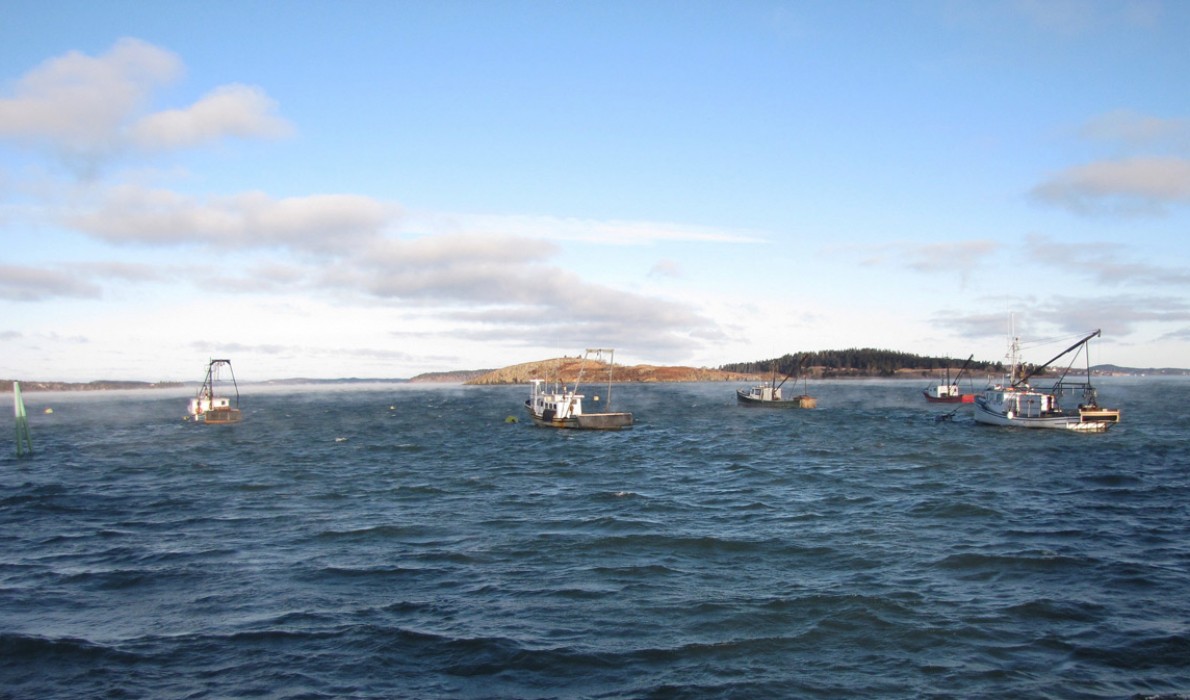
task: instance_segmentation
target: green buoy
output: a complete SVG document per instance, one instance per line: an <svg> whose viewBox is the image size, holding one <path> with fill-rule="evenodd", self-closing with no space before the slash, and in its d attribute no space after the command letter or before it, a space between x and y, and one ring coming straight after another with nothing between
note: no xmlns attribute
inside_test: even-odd
<svg viewBox="0 0 1190 700"><path fill-rule="evenodd" d="M33 451L26 412L20 389L19 382L14 381L13 386L16 444L16 453L18 458L27 454L31 455Z"/></svg>

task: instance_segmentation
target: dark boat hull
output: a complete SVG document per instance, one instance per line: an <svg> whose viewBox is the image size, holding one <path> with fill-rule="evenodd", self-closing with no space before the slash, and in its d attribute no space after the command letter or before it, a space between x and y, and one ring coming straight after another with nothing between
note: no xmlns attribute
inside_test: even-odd
<svg viewBox="0 0 1190 700"><path fill-rule="evenodd" d="M808 396L798 396L787 399L771 400L763 400L752 397L744 390L737 390L737 400L740 405L749 406L779 408L815 408L817 403L815 398Z"/></svg>

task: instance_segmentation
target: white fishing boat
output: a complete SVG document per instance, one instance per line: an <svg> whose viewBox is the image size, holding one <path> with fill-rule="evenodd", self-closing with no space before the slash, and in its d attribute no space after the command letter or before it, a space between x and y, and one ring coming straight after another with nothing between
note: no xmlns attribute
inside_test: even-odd
<svg viewBox="0 0 1190 700"><path fill-rule="evenodd" d="M557 381L548 389L543 387L544 379L533 379L531 393L524 405L535 425L542 427L588 430L617 430L630 427L635 423L631 412L604 412L590 413L584 412L583 401L586 397L578 392L586 362L592 355L601 360L603 353L608 353L608 380L605 407L611 409L611 387L614 349L587 349L579 376L571 388Z"/></svg>
<svg viewBox="0 0 1190 700"><path fill-rule="evenodd" d="M1096 330L1044 364L1038 365L1023 373L1018 363L1019 339L1013 336L1010 345L1010 370L1004 384L989 387L974 400L974 417L977 422L988 425L1069 430L1083 432L1104 432L1120 420L1120 410L1101 407L1097 404L1097 392L1090 382L1089 357L1085 382L1066 382L1067 368L1052 387L1045 388L1033 387L1027 381L1058 359L1075 350L1085 350L1089 340L1100 335L1100 331ZM1081 403L1074 409L1064 409L1059 402L1066 394L1078 392L1081 396Z"/></svg>
<svg viewBox="0 0 1190 700"><path fill-rule="evenodd" d="M798 364L794 374L788 374L778 383L776 379L777 371L776 361L773 364L771 381L736 390L738 404L746 406L752 406L786 408L803 408L808 409L817 407L817 402L815 398L805 393L787 398L783 395L782 390L786 381L801 371L802 367L808 359L806 355Z"/></svg>
<svg viewBox="0 0 1190 700"><path fill-rule="evenodd" d="M209 363L205 379L197 395L189 401L187 419L208 424L231 424L241 422L238 388L229 359L212 359ZM231 397L217 395L216 388L221 379L221 373L226 367L234 392L234 403Z"/></svg>

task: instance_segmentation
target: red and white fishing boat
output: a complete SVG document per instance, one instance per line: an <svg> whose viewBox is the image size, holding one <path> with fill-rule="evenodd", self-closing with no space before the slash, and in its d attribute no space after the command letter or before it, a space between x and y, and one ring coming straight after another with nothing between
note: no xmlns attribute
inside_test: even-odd
<svg viewBox="0 0 1190 700"><path fill-rule="evenodd" d="M946 368L946 377L943 383L928 387L922 392L927 402L951 404L962 403L974 403L975 393L963 393L959 387L959 383L974 355L971 355L964 364L952 382L949 373L949 367Z"/></svg>

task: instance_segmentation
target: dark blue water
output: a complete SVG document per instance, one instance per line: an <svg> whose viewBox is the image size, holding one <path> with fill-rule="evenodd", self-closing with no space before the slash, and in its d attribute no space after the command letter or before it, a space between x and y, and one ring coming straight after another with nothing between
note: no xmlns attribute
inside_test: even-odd
<svg viewBox="0 0 1190 700"><path fill-rule="evenodd" d="M734 405L734 384L628 386L615 389L618 409L635 411L637 426L621 433L580 433L533 428L520 414L526 387L390 386L343 390L245 388L243 424L224 428L182 422L187 395L173 393L26 394L36 455L18 461L9 442L0 456L0 698L528 698L997 697L1064 698L1190 697L1190 381L1139 379L1101 382L1102 403L1123 408L1123 424L1101 435L978 427L963 408L953 421L937 422L915 386L902 382L822 383L810 387L821 408L812 411L749 409Z"/></svg>

